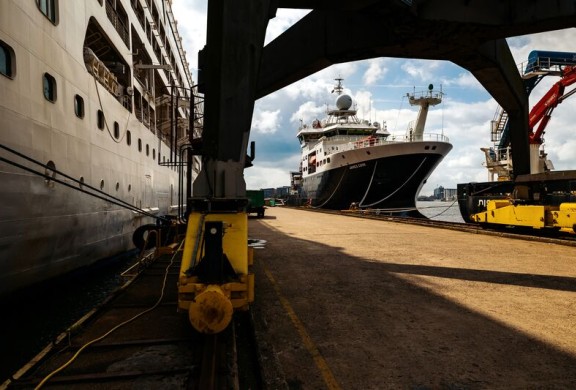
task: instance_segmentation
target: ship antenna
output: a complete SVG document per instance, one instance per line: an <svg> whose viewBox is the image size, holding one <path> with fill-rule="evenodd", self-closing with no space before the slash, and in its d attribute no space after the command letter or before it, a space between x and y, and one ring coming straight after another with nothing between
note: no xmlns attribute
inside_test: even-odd
<svg viewBox="0 0 576 390"><path fill-rule="evenodd" d="M342 83L343 80L340 75L339 77L334 80L337 81L337 85L334 88L331 93L332 93L336 92L339 96L341 94L343 90Z"/></svg>

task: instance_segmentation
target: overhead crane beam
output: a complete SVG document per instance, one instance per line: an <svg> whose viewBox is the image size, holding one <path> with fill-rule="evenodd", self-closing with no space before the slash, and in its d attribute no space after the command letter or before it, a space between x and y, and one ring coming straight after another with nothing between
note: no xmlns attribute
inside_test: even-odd
<svg viewBox="0 0 576 390"><path fill-rule="evenodd" d="M257 98L264 96L333 64L379 57L389 57L449 60L469 70L498 102L503 107L510 111L510 127L511 141L514 145L515 174L529 173L529 149L526 139L528 108L526 93L518 89L520 82L518 71L505 41L506 37L560 29L576 26L576 7L573 1L561 0L552 3L544 0L525 2L503 2L499 0L487 0L481 2L454 0L366 0L355 2L340 0L278 0L278 8L292 8L313 9L305 17L264 48L261 75L258 83Z"/></svg>

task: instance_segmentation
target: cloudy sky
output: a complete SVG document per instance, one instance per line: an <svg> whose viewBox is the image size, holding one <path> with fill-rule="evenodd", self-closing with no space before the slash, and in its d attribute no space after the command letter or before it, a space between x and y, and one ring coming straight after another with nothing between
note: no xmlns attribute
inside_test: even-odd
<svg viewBox="0 0 576 390"><path fill-rule="evenodd" d="M450 138L453 149L435 170L422 190L421 195L431 195L435 187L456 188L457 183L488 180L488 170L482 165L486 158L479 148L490 146L490 124L498 107L496 102L469 72L450 62L412 59L379 58L336 65L329 67L261 99L256 102L250 137L256 142L256 158L252 167L244 171L248 190L290 185L290 171L298 170L300 147L296 137L297 130L301 122L308 123L315 119L323 119L327 105L334 107L335 95L330 94L336 77L342 77L345 90L355 99L359 117L385 123L390 133L404 133L410 121L416 118L417 108L409 105L405 97L406 93L425 90L430 84L444 93L443 102L429 111L426 133L441 133ZM576 169L576 98L567 100L558 106L547 129L544 147L556 170ZM197 81L197 52L204 46L206 38L206 0L173 0L173 7L194 78ZM569 29L507 39L513 55L519 65L527 60L530 50L576 52L576 47L573 43L576 30ZM299 10L279 10L268 26L266 42L271 41L308 12ZM544 79L531 94L530 106L536 103L558 79L552 76Z"/></svg>

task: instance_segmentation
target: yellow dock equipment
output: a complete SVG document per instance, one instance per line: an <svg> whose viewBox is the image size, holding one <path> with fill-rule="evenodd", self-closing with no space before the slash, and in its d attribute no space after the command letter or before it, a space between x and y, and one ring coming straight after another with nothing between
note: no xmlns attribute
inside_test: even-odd
<svg viewBox="0 0 576 390"><path fill-rule="evenodd" d="M561 229L566 231L575 232L576 224L576 203L563 203L558 206L532 205L519 204L507 199L488 201L486 211L471 215L471 221L481 223L496 224L527 227L531 227L536 229L547 228L552 228Z"/></svg>
<svg viewBox="0 0 576 390"><path fill-rule="evenodd" d="M219 333L227 327L235 310L248 310L250 304L254 299L254 275L250 270L253 258L253 248L248 247L248 230L247 212L229 213L205 213L193 212L189 215L184 250L178 284L178 307L180 311L187 311L191 323L195 329L202 333Z"/></svg>

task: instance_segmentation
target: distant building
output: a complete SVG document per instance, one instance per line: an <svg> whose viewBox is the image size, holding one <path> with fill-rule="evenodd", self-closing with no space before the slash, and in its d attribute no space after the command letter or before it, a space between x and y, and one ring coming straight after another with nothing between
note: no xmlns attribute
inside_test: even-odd
<svg viewBox="0 0 576 390"><path fill-rule="evenodd" d="M276 193L276 189L274 188L265 188L263 189L262 189L264 193L264 197L267 198L274 198Z"/></svg>
<svg viewBox="0 0 576 390"><path fill-rule="evenodd" d="M457 190L455 189L448 189L441 186L440 186L435 189L434 188L434 193L433 195L434 199L444 201L451 201L456 200L457 196Z"/></svg>

